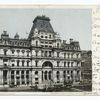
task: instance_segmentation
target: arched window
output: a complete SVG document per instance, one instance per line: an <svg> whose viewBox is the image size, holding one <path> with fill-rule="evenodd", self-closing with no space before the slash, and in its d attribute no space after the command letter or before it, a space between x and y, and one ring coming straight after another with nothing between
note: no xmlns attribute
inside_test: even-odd
<svg viewBox="0 0 100 100"><path fill-rule="evenodd" d="M27 70L26 73L27 76L29 74L29 70Z"/></svg>
<svg viewBox="0 0 100 100"><path fill-rule="evenodd" d="M42 72L42 82L43 80L43 70Z"/></svg>
<svg viewBox="0 0 100 100"><path fill-rule="evenodd" d="M71 62L71 67L73 67L73 62Z"/></svg>
<svg viewBox="0 0 100 100"><path fill-rule="evenodd" d="M77 66L79 66L79 62L77 62Z"/></svg>
<svg viewBox="0 0 100 100"><path fill-rule="evenodd" d="M14 75L14 71L11 71L11 75Z"/></svg>
<svg viewBox="0 0 100 100"><path fill-rule="evenodd" d="M13 55L15 51L15 50L11 50L12 52Z"/></svg>
<svg viewBox="0 0 100 100"><path fill-rule="evenodd" d="M36 56L38 56L38 51L36 49L35 53L36 51Z"/></svg>
<svg viewBox="0 0 100 100"><path fill-rule="evenodd" d="M68 59L70 55L68 52Z"/></svg>
<svg viewBox="0 0 100 100"><path fill-rule="evenodd" d="M56 72L57 80L61 79L60 78L60 72L58 71Z"/></svg>
<svg viewBox="0 0 100 100"><path fill-rule="evenodd" d="M51 35L49 35L50 40L51 39Z"/></svg>
<svg viewBox="0 0 100 100"><path fill-rule="evenodd" d="M24 71L21 71L21 78L23 79L22 83L23 81L23 85L24 83Z"/></svg>
<svg viewBox="0 0 100 100"><path fill-rule="evenodd" d="M26 81L28 85L29 83L29 70L27 70L26 73Z"/></svg>
<svg viewBox="0 0 100 100"><path fill-rule="evenodd" d="M21 50L17 50L18 56L20 51Z"/></svg>
<svg viewBox="0 0 100 100"><path fill-rule="evenodd" d="M61 62L57 61L57 67L59 67L59 63Z"/></svg>
<svg viewBox="0 0 100 100"><path fill-rule="evenodd" d="M66 71L63 71L63 75L65 79L66 77Z"/></svg>
<svg viewBox="0 0 100 100"><path fill-rule="evenodd" d="M36 46L38 46L38 41L36 41Z"/></svg>
<svg viewBox="0 0 100 100"><path fill-rule="evenodd" d="M35 71L35 75L38 75L38 71Z"/></svg>
<svg viewBox="0 0 100 100"><path fill-rule="evenodd" d="M19 71L16 71L16 74L19 75Z"/></svg>
<svg viewBox="0 0 100 100"><path fill-rule="evenodd" d="M64 67L66 67L66 62L64 62Z"/></svg>
<svg viewBox="0 0 100 100"><path fill-rule="evenodd" d="M23 59L22 64L23 68L24 67L24 63L25 61Z"/></svg>
<svg viewBox="0 0 100 100"><path fill-rule="evenodd" d="M24 55L25 51L26 50L22 50L23 55Z"/></svg>
<svg viewBox="0 0 100 100"><path fill-rule="evenodd" d="M21 61L17 60L17 66L19 66L19 62Z"/></svg>
<svg viewBox="0 0 100 100"><path fill-rule="evenodd" d="M76 55L78 59L79 54L76 54Z"/></svg>
<svg viewBox="0 0 100 100"><path fill-rule="evenodd" d="M51 80L51 71L49 71L49 80Z"/></svg>
<svg viewBox="0 0 100 100"><path fill-rule="evenodd" d="M27 57L29 57L29 52L31 51L27 50L26 53L27 51Z"/></svg>
<svg viewBox="0 0 100 100"><path fill-rule="evenodd" d="M64 53L64 57L66 60L66 53Z"/></svg>
<svg viewBox="0 0 100 100"><path fill-rule="evenodd" d="M47 72L46 70L44 74L45 80L47 80Z"/></svg>
<svg viewBox="0 0 100 100"><path fill-rule="evenodd" d="M29 61L27 61L27 67L29 67Z"/></svg>
<svg viewBox="0 0 100 100"><path fill-rule="evenodd" d="M42 66L44 67L48 67L47 66L53 67L53 64L51 62L47 61L45 62L44 62Z"/></svg>
<svg viewBox="0 0 100 100"><path fill-rule="evenodd" d="M68 68L70 66L70 62L68 62Z"/></svg>
<svg viewBox="0 0 100 100"><path fill-rule="evenodd" d="M45 57L47 57L47 51L45 51Z"/></svg>
<svg viewBox="0 0 100 100"><path fill-rule="evenodd" d="M4 50L4 55L7 55L7 50Z"/></svg>
<svg viewBox="0 0 100 100"><path fill-rule="evenodd" d="M21 71L21 74L24 74L24 71Z"/></svg>
<svg viewBox="0 0 100 100"><path fill-rule="evenodd" d="M59 52L57 52L57 57L59 57Z"/></svg>
<svg viewBox="0 0 100 100"><path fill-rule="evenodd" d="M73 80L73 71L71 71L71 77Z"/></svg>
<svg viewBox="0 0 100 100"><path fill-rule="evenodd" d="M59 48L59 43L57 43L57 47Z"/></svg>
<svg viewBox="0 0 100 100"><path fill-rule="evenodd" d="M35 64L36 62L36 67L38 67L38 61L36 59Z"/></svg>
<svg viewBox="0 0 100 100"><path fill-rule="evenodd" d="M73 54L71 54L71 58L73 58Z"/></svg>

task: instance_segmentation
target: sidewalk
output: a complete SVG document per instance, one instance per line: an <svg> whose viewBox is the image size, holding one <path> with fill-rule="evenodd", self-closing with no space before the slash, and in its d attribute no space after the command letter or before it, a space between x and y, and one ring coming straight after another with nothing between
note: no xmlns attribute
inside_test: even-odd
<svg viewBox="0 0 100 100"><path fill-rule="evenodd" d="M21 87L12 87L14 88L6 87L0 87L0 92L13 92L20 91L18 92L22 91L25 92L32 91L32 89L28 86L25 86Z"/></svg>

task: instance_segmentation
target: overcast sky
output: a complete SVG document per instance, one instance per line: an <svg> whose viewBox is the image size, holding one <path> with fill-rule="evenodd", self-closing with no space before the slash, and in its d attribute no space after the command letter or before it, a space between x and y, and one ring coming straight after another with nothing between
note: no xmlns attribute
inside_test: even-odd
<svg viewBox="0 0 100 100"><path fill-rule="evenodd" d="M58 32L60 34L61 38L62 39L67 40L65 41L69 42L69 38L73 38L75 40L79 41L81 49L86 50L90 50L91 48L91 34L92 36L91 27L91 9L58 9L36 9L30 8L27 9L23 8L19 9L13 8L15 9L0 9L0 34L2 34L3 30L7 30L8 34L9 32L10 37L14 37L14 35L18 32L20 36L20 38L27 38L28 36L29 35L25 33L29 33L33 23L32 22L37 15L45 15L51 19L51 24L55 32Z"/></svg>

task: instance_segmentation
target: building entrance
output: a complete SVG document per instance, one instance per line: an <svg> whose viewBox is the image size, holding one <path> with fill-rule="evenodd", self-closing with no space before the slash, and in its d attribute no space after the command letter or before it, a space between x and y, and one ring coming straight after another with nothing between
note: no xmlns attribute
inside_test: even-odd
<svg viewBox="0 0 100 100"><path fill-rule="evenodd" d="M51 62L47 61L43 63L42 68L42 82L44 85L48 85L52 84L53 80L53 64Z"/></svg>

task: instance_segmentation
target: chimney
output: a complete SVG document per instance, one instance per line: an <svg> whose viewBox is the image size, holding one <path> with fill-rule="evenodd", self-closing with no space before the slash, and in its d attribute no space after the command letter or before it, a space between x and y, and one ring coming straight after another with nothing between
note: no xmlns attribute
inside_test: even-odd
<svg viewBox="0 0 100 100"><path fill-rule="evenodd" d="M70 43L74 42L73 41L72 37L71 39L70 37Z"/></svg>
<svg viewBox="0 0 100 100"><path fill-rule="evenodd" d="M3 32L6 36L7 33L8 32L4 30Z"/></svg>
<svg viewBox="0 0 100 100"><path fill-rule="evenodd" d="M63 44L66 44L66 40L63 40Z"/></svg>

